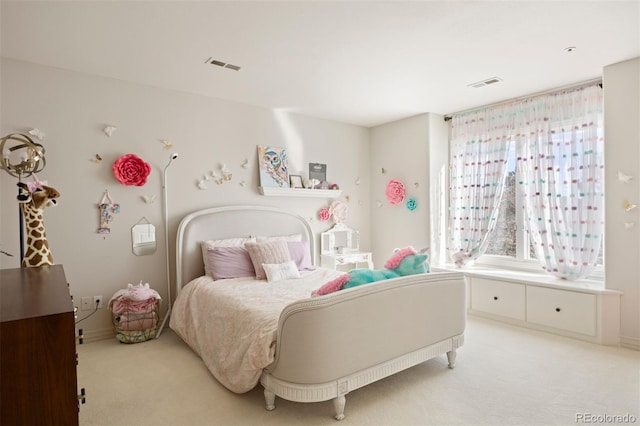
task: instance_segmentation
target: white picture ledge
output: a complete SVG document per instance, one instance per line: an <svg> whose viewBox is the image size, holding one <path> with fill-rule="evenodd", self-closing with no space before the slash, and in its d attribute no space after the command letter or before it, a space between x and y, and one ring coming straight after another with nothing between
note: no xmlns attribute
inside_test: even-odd
<svg viewBox="0 0 640 426"><path fill-rule="evenodd" d="M267 196L294 197L307 197L330 198L338 198L342 192L341 190L321 189L286 188L274 187L264 187L260 186L259 190L262 195Z"/></svg>

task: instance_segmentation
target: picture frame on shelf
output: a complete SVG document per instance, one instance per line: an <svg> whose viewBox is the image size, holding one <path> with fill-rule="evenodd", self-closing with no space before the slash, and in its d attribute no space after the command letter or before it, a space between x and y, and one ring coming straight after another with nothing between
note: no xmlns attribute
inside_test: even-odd
<svg viewBox="0 0 640 426"><path fill-rule="evenodd" d="M290 183L290 188L304 188L303 181L303 179L301 175L289 175Z"/></svg>
<svg viewBox="0 0 640 426"><path fill-rule="evenodd" d="M272 146L258 146L257 148L260 184L263 187L282 187L287 188L290 184L287 160L287 156L286 149Z"/></svg>
<svg viewBox="0 0 640 426"><path fill-rule="evenodd" d="M326 181L326 177L327 165L319 163L309 163L309 175L310 187L314 189L319 189L322 182Z"/></svg>

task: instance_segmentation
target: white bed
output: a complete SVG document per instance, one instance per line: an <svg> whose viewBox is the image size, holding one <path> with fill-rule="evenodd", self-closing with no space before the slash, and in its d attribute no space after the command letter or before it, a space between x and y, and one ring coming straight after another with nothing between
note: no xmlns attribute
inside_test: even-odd
<svg viewBox="0 0 640 426"><path fill-rule="evenodd" d="M205 275L200 241L259 236L275 237L297 235L309 243L311 259L315 259L315 238L309 224L300 216L271 207L253 206L226 206L197 211L183 218L178 230L176 254L177 296L172 309L170 327L198 354L215 377L230 390L237 393L247 392L260 382L264 388L267 410L275 409L275 396L298 402L334 401L336 420L344 418L345 395L351 391L437 356L448 354L449 366L453 368L457 348L462 345L466 318L465 286L462 274L455 272L437 272L382 281L318 297L310 298L311 292L341 273L321 268L300 272L301 277L270 282L253 277L215 280Z"/></svg>

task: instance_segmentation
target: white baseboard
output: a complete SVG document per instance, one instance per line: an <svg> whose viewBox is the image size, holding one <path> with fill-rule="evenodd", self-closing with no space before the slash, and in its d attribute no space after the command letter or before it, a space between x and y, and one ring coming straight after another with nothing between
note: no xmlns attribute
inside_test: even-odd
<svg viewBox="0 0 640 426"><path fill-rule="evenodd" d="M635 350L640 351L640 338L633 337L621 336L620 341L621 339L620 345L623 347Z"/></svg>

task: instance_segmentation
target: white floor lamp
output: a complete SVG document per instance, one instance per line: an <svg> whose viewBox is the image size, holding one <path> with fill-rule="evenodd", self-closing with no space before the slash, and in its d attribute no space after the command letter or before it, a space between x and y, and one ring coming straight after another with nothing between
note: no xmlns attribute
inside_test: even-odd
<svg viewBox="0 0 640 426"><path fill-rule="evenodd" d="M167 170L174 160L178 158L178 153L172 153L170 159L163 172L163 183L162 187L163 191L163 203L164 229L165 243L166 265L167 293L168 309L163 320L155 338L159 338L167 321L170 316L172 303L171 302L171 282L170 275L169 252L169 243L168 216L167 183Z"/></svg>

